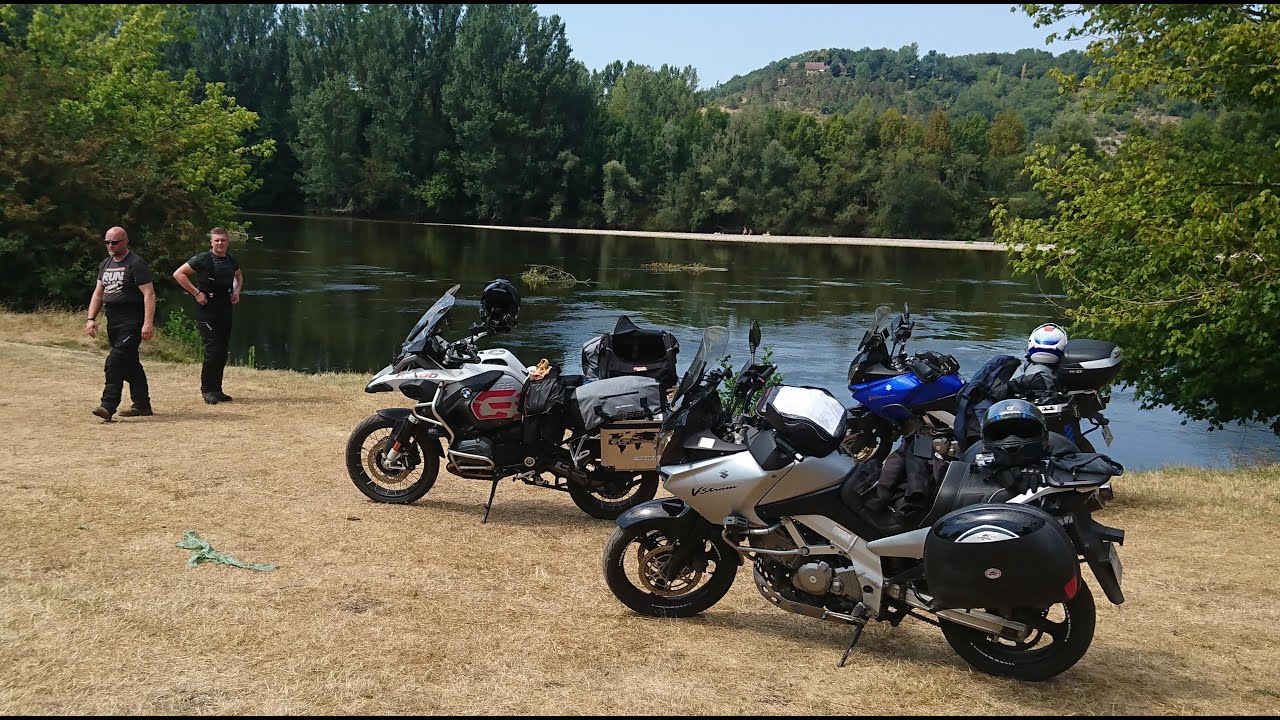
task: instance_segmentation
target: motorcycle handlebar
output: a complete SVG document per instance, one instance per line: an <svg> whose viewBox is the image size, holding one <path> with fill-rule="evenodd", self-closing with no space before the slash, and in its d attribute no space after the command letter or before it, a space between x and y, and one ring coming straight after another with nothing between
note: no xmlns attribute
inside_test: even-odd
<svg viewBox="0 0 1280 720"><path fill-rule="evenodd" d="M449 345L446 351L446 361L469 362L479 362L478 354L476 346L476 341L488 335L488 331L483 331L474 335L463 338Z"/></svg>

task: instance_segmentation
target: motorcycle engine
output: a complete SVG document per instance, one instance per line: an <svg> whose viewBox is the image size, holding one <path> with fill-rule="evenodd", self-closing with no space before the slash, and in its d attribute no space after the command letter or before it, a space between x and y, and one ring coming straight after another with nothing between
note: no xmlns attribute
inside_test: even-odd
<svg viewBox="0 0 1280 720"><path fill-rule="evenodd" d="M822 561L814 563L807 563L796 569L792 576L792 584L798 589L816 595L826 594L830 589L834 571L828 563Z"/></svg>
<svg viewBox="0 0 1280 720"><path fill-rule="evenodd" d="M801 555L758 555L756 561L758 589L768 598L772 592L778 595L783 607L794 612L807 612L787 604L797 603L807 608L828 608L839 611L845 611L861 598L861 589L854 570L842 556L833 555L824 560L814 561ZM772 533L768 535L751 537L752 547L773 550L793 550L796 545L783 533Z"/></svg>
<svg viewBox="0 0 1280 720"><path fill-rule="evenodd" d="M487 478L492 477L494 466L494 446L492 440L482 437L472 439L460 440L449 449L449 462L446 469L462 477L481 478Z"/></svg>

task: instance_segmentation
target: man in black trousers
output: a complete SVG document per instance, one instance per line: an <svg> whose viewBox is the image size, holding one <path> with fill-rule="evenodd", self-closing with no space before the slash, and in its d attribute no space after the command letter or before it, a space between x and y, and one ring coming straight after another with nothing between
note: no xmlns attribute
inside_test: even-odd
<svg viewBox="0 0 1280 720"><path fill-rule="evenodd" d="M115 226L106 231L104 239L109 256L100 264L97 281L90 303L85 333L96 338L98 313L105 308L108 322L108 338L111 348L104 365L105 383L100 404L91 413L105 421L111 420L121 402L124 382L129 382L132 407L119 412L122 417L149 416L153 414L146 375L139 358L140 341L152 339L154 332L155 296L152 278L144 260L129 250L129 239L123 227Z"/></svg>
<svg viewBox="0 0 1280 720"><path fill-rule="evenodd" d="M232 397L223 392L223 375L228 358L233 306L238 303L243 283L243 274L237 261L228 252L229 232L221 226L210 230L210 250L197 254L172 273L175 281L194 297L197 303L196 319L204 346L204 359L201 376L201 391L203 399L209 404L232 401Z"/></svg>

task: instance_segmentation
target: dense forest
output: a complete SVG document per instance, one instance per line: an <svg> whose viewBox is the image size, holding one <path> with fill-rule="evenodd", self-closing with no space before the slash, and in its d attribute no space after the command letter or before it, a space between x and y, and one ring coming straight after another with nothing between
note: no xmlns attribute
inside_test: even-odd
<svg viewBox="0 0 1280 720"><path fill-rule="evenodd" d="M224 94L259 117L245 145L273 142L274 155L253 160L260 187L242 198L246 208L350 213L364 216L664 230L858 235L972 239L989 235L990 197L1013 197L1028 215L1048 211L1017 173L1030 142L1094 145L1104 130L1048 77L1053 69L1080 76L1089 66L1077 53L1020 52L950 58L910 46L898 50L828 51L820 56L831 72L786 71L789 59L709 91L700 91L694 69L616 63L595 74L573 59L560 18L540 16L531 5L191 5L152 19L172 34L161 61L175 79L190 70L204 83L222 83ZM48 12L71 19L80 11L64 8Z"/></svg>
<svg viewBox="0 0 1280 720"><path fill-rule="evenodd" d="M366 217L616 229L970 239L990 237L992 201L1003 200L1018 217L1045 217L1052 210L1020 171L1028 151L1036 143L1100 153L1126 129L1134 114L1089 112L1076 94L1060 94L1054 74L1081 79L1092 64L1077 51L1056 56L1041 51L949 57L907 46L898 50L822 51L780 61L710 90L699 88L695 69L616 62L594 74L573 58L560 17L540 15L532 5L206 5L6 5L0 37L3 89L11 112L0 132L9 160L6 180L16 206L57 206L51 215L12 213L19 225L99 228L123 214L155 241L157 258L193 227L233 223L232 209L337 213ZM62 296L84 276L84 264L54 262L54 254L12 265L20 300ZM133 180L96 175L164 173L120 212L119 193ZM41 182L59 176L75 210ZM42 201L28 196L38 187L52 195Z"/></svg>
<svg viewBox="0 0 1280 720"><path fill-rule="evenodd" d="M1274 334L1258 322L1280 308L1276 186L1280 125L1280 20L1270 5L1024 5L1037 27L1070 20L1076 35L1094 38L1085 52L1020 51L950 57L917 49L822 49L779 60L713 88L700 88L695 69L616 62L594 73L573 57L562 20L528 5L0 5L0 284L6 304L81 303L101 250L94 243L111 224L128 225L140 251L160 267L179 258L209 225L236 225L239 210L302 211L369 217L614 229L1001 240L1028 248L1014 263L1018 271L1062 276L1078 326L1110 333L1146 364L1132 371L1144 396L1211 419L1280 417L1276 385ZM1251 388L1225 387L1214 353L1232 357L1257 380Z"/></svg>

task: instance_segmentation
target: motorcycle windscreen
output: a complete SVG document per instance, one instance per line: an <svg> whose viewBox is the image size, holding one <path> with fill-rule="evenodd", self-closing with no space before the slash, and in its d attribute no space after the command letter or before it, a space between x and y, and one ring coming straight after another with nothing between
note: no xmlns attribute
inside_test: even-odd
<svg viewBox="0 0 1280 720"><path fill-rule="evenodd" d="M406 337L402 347L404 353L420 353L425 349L427 340L455 303L455 296L461 285L454 285L426 311Z"/></svg>
<svg viewBox="0 0 1280 720"><path fill-rule="evenodd" d="M700 381L707 369L707 363L717 361L725 356L728 343L728 329L722 326L709 326L705 330L698 350L678 386L673 400L673 404L678 401L695 385Z"/></svg>

